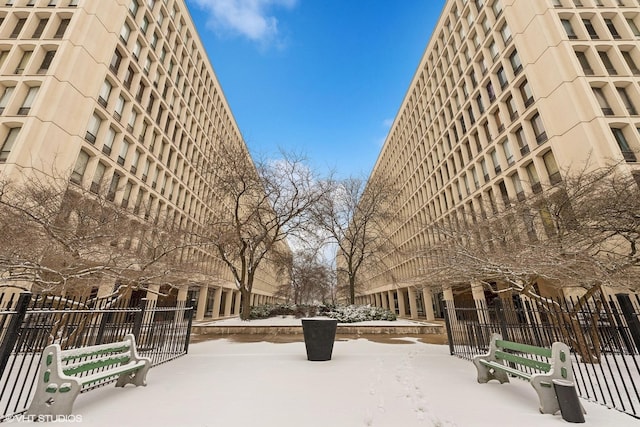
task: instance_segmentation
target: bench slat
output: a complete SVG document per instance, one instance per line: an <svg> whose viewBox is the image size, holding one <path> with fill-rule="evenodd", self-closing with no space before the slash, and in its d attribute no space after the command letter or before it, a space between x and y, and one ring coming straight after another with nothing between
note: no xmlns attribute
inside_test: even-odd
<svg viewBox="0 0 640 427"><path fill-rule="evenodd" d="M127 342L116 342L118 343L107 344L98 346L78 348L76 349L65 350L61 352L61 361L67 361L82 358L106 354L117 353L124 353L129 351L130 347Z"/></svg>
<svg viewBox="0 0 640 427"><path fill-rule="evenodd" d="M552 352L550 348L546 348L540 347L508 341L502 340L496 340L496 346L500 348L512 350L524 353L534 354L540 356L546 357L548 358L552 357Z"/></svg>
<svg viewBox="0 0 640 427"><path fill-rule="evenodd" d="M506 360L506 361L515 363L521 365L547 372L551 371L551 364L547 362L531 359L515 354L505 352L497 350L495 353L495 357L498 359Z"/></svg>
<svg viewBox="0 0 640 427"><path fill-rule="evenodd" d="M76 374L100 368L110 366L115 366L125 365L130 362L130 358L128 354L122 356L103 359L96 359L90 360L85 363L79 364L71 367L67 367L63 368L63 373L66 375L72 376Z"/></svg>
<svg viewBox="0 0 640 427"><path fill-rule="evenodd" d="M527 380L531 380L531 374L526 373L502 364L495 362L483 360L479 362L488 367L504 371Z"/></svg>
<svg viewBox="0 0 640 427"><path fill-rule="evenodd" d="M87 385L108 378L118 375L124 374L135 371L143 367L145 363L143 362L130 362L130 363L121 367L121 369L99 372L85 377L77 378L83 385Z"/></svg>

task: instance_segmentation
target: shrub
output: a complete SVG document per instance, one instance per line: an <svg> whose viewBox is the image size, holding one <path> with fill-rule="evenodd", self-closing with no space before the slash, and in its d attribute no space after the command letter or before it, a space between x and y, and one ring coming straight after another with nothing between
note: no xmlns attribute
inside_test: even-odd
<svg viewBox="0 0 640 427"><path fill-rule="evenodd" d="M343 306L313 305L279 304L265 304L267 305L252 306L249 319L262 319L271 317L291 315L297 318L304 317L312 317L319 315L337 319L341 323L349 323L373 320L379 320L396 321L396 314L384 308L369 306L355 306L357 305Z"/></svg>

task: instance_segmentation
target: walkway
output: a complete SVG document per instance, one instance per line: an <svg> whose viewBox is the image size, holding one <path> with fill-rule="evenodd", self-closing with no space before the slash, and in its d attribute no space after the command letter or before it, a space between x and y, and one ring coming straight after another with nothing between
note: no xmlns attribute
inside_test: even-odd
<svg viewBox="0 0 640 427"><path fill-rule="evenodd" d="M110 426L311 427L356 427L360 426L397 427L429 426L452 427L494 426L543 427L566 425L560 415L553 416L538 414L536 394L530 384L518 380L502 385L495 382L481 385L476 383L475 369L471 363L449 355L447 346L421 343L414 338L387 339L387 343L358 339L337 340L332 360L327 362L307 362L303 342L278 343L220 339L192 344L189 355L151 369L147 387L117 389L111 385L79 396L73 410L82 417L82 424L60 423L55 425ZM588 402L583 402L588 412L586 426L640 427L640 421L619 412Z"/></svg>

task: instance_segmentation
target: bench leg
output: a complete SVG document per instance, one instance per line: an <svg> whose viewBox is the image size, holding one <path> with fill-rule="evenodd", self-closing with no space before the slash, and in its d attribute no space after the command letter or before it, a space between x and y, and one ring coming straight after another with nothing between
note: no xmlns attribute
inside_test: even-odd
<svg viewBox="0 0 640 427"><path fill-rule="evenodd" d="M39 386L29 407L26 415L71 415L74 403L81 390L80 384L72 384L68 390L69 384L62 384L56 391L52 390L59 387L53 383L49 383L48 386Z"/></svg>
<svg viewBox="0 0 640 427"><path fill-rule="evenodd" d="M530 382L538 395L540 404L539 409L540 412L546 414L556 414L560 409L557 397L554 389L552 385L552 378L545 375L533 375Z"/></svg>
<svg viewBox="0 0 640 427"><path fill-rule="evenodd" d="M484 365L479 361L484 360L488 360L486 356L477 356L473 358L473 362L477 370L477 379L478 383L486 383L491 380L497 380L501 383L506 383L510 382L508 376L506 372L492 369Z"/></svg>
<svg viewBox="0 0 640 427"><path fill-rule="evenodd" d="M116 383L116 387L123 387L127 384L133 384L137 386L146 386L146 376L148 371L150 367L150 363L147 364L136 371L131 372L120 375Z"/></svg>

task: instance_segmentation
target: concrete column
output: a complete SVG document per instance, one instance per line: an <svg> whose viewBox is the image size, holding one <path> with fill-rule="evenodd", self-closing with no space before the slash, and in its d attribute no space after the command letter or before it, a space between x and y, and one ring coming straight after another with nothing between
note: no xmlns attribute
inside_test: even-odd
<svg viewBox="0 0 640 427"><path fill-rule="evenodd" d="M97 294L97 298L100 299L105 297L109 295L113 292L114 288L114 284L112 281L108 281L99 285Z"/></svg>
<svg viewBox="0 0 640 427"><path fill-rule="evenodd" d="M424 307L426 316L426 320L435 320L435 313L433 307L433 297L430 288L423 288L422 292L423 296Z"/></svg>
<svg viewBox="0 0 640 427"><path fill-rule="evenodd" d="M242 295L240 291L234 291L235 296L234 301L234 313L232 313L236 316L240 314L242 302Z"/></svg>
<svg viewBox="0 0 640 427"><path fill-rule="evenodd" d="M398 302L398 308L399 316L401 317L405 317L407 316L406 309L405 289L404 288L400 288L396 291Z"/></svg>
<svg viewBox="0 0 640 427"><path fill-rule="evenodd" d="M214 301L212 311L212 318L219 318L220 316L221 299L222 293L222 289L219 287L213 289L214 295Z"/></svg>
<svg viewBox="0 0 640 427"><path fill-rule="evenodd" d="M444 302L448 310L448 312L444 314L447 315L449 319L450 323L452 327L457 324L457 318L454 311L455 307L454 297L453 292L450 286L444 286L443 289L443 294Z"/></svg>
<svg viewBox="0 0 640 427"><path fill-rule="evenodd" d="M479 323L484 324L488 323L489 319L487 309L487 305L483 285L477 281L473 281L471 284L471 289L477 312Z"/></svg>
<svg viewBox="0 0 640 427"><path fill-rule="evenodd" d="M257 299L258 295L257 295L253 293L250 296L250 305L252 306L256 305L255 302Z"/></svg>
<svg viewBox="0 0 640 427"><path fill-rule="evenodd" d="M415 288L411 287L409 287L408 289L407 287L409 299L410 312L410 316L412 319L416 319L420 316L418 316L418 312L417 297Z"/></svg>
<svg viewBox="0 0 640 427"><path fill-rule="evenodd" d="M198 298L198 302L195 320L203 320L206 312L207 299L208 293L208 285L201 285L200 290Z"/></svg>
<svg viewBox="0 0 640 427"><path fill-rule="evenodd" d="M234 291L233 289L227 289L225 301L225 309L224 316L226 317L230 317L232 312L232 306Z"/></svg>
<svg viewBox="0 0 640 427"><path fill-rule="evenodd" d="M389 310L388 297L386 293L380 293L381 305L384 308Z"/></svg>
<svg viewBox="0 0 640 427"><path fill-rule="evenodd" d="M394 313L396 313L396 307L394 299L395 291L390 291L392 290L388 291L387 290L387 295L389 307L389 310Z"/></svg>
<svg viewBox="0 0 640 427"><path fill-rule="evenodd" d="M181 285L178 291L177 298L177 306L180 307L185 307L187 304L188 289L188 285Z"/></svg>

